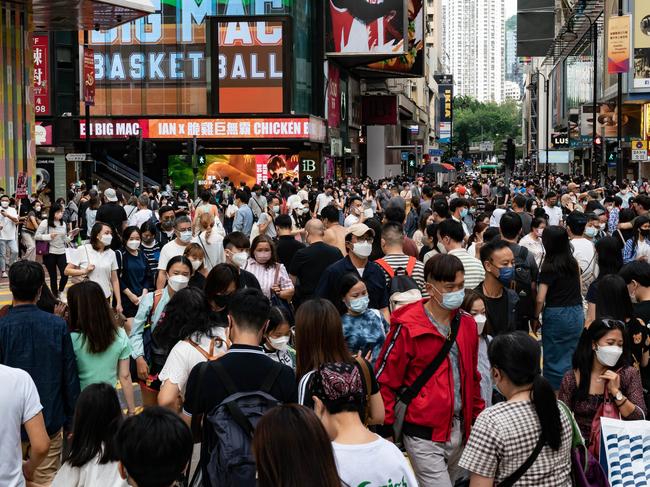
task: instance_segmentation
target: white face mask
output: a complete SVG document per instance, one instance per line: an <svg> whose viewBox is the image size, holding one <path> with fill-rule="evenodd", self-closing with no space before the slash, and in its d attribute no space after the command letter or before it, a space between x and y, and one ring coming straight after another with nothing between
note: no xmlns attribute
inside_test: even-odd
<svg viewBox="0 0 650 487"><path fill-rule="evenodd" d="M596 356L598 361L602 364L609 367L614 367L618 362L623 352L622 347L613 345L611 346L598 346L596 350Z"/></svg>
<svg viewBox="0 0 650 487"><path fill-rule="evenodd" d="M3 208L8 208L9 206L9 202L7 201L2 201L0 204L2 207Z"/></svg>
<svg viewBox="0 0 650 487"><path fill-rule="evenodd" d="M102 236L100 240L106 246L110 246L112 242L112 235L106 234Z"/></svg>
<svg viewBox="0 0 650 487"><path fill-rule="evenodd" d="M478 314L474 316L475 321L477 325L477 331L480 336L483 332L486 322L487 318L486 315L482 314Z"/></svg>
<svg viewBox="0 0 650 487"><path fill-rule="evenodd" d="M141 241L139 240L134 240L129 240L127 243L127 247L132 250L137 250L140 246Z"/></svg>
<svg viewBox="0 0 650 487"><path fill-rule="evenodd" d="M189 282L189 278L185 276L181 275L177 275L169 277L168 281L169 285L174 291L178 291L182 289L186 288Z"/></svg>
<svg viewBox="0 0 650 487"><path fill-rule="evenodd" d="M232 257L232 261L234 265L239 267L242 268L244 267L248 259L248 253L246 252L237 252L239 253L235 253Z"/></svg>
<svg viewBox="0 0 650 487"><path fill-rule="evenodd" d="M275 338L269 337L268 340L269 342L273 348L279 351L286 351L288 348L289 341L289 337L285 336L279 338Z"/></svg>
<svg viewBox="0 0 650 487"><path fill-rule="evenodd" d="M356 242L353 246L353 252L357 257L361 258L365 258L369 257L372 252L372 244L369 242Z"/></svg>
<svg viewBox="0 0 650 487"><path fill-rule="evenodd" d="M179 238L182 242L187 243L189 243L191 241L192 237L192 231L190 230L186 231L179 232Z"/></svg>
<svg viewBox="0 0 650 487"><path fill-rule="evenodd" d="M201 266L203 262L200 260L191 260L192 266L194 271L198 270Z"/></svg>

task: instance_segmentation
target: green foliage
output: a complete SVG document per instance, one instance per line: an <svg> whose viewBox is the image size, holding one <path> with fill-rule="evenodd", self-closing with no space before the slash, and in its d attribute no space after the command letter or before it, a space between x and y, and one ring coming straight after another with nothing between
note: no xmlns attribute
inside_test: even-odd
<svg viewBox="0 0 650 487"><path fill-rule="evenodd" d="M470 97L454 97L453 143L455 152L459 149L466 153L471 145L477 145L481 141L493 141L495 145L495 152L501 152L501 142L508 138L519 139L521 135L521 109L515 101L507 101L501 104L480 102Z"/></svg>

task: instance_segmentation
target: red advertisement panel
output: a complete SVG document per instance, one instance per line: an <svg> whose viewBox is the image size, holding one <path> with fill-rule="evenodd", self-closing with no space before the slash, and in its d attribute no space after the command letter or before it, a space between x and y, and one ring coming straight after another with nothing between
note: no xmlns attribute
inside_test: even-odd
<svg viewBox="0 0 650 487"><path fill-rule="evenodd" d="M83 78L84 100L85 104L88 105L93 106L95 102L95 92L96 84L95 77L94 54L93 49L87 48L84 49L83 64Z"/></svg>
<svg viewBox="0 0 650 487"><path fill-rule="evenodd" d="M49 37L46 35L33 35L33 56L34 74L33 78L34 98L34 108L36 116L46 116L51 114L50 107L49 74Z"/></svg>

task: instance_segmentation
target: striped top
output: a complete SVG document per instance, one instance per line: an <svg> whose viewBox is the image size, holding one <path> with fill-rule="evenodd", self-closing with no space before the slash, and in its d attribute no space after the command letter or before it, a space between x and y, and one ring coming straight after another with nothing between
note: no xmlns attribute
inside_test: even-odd
<svg viewBox="0 0 650 487"><path fill-rule="evenodd" d="M290 278L284 265L279 263L274 267L268 267L260 264L252 258L249 258L244 269L253 274L257 279L260 285L261 290L267 298L271 299L271 289L275 284L276 268L279 267L277 282L282 290L293 288L293 283Z"/></svg>
<svg viewBox="0 0 650 487"><path fill-rule="evenodd" d="M485 279L485 271L481 261L470 255L465 249L459 248L460 249L455 249L448 252L449 255L453 255L460 259L463 265L465 272L465 289L474 289Z"/></svg>
<svg viewBox="0 0 650 487"><path fill-rule="evenodd" d="M394 272L401 268L403 269L405 274L409 262L410 256L405 254L390 254L383 257L383 259L390 265ZM419 290L422 294L423 298L429 297L426 291L424 272L424 264L417 260L411 276L418 285ZM386 279L386 284L389 288L391 278L382 267L382 271Z"/></svg>

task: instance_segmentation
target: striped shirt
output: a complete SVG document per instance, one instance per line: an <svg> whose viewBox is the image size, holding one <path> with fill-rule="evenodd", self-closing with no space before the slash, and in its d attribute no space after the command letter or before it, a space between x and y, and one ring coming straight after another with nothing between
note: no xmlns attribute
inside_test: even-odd
<svg viewBox="0 0 650 487"><path fill-rule="evenodd" d="M463 265L465 272L465 289L474 289L485 279L485 271L481 261L470 255L465 249L460 248L451 250L447 254L453 255L460 259Z"/></svg>
<svg viewBox="0 0 650 487"><path fill-rule="evenodd" d="M385 260L395 272L400 268L404 270L404 274L406 274L406 270L411 256L403 254L390 254L383 257L383 260ZM423 298L430 297L426 292L424 273L424 264L417 260L411 276L418 285L419 290L422 294ZM387 286L390 291L390 284L391 278L386 271L382 268L386 281Z"/></svg>
<svg viewBox="0 0 650 487"><path fill-rule="evenodd" d="M284 265L279 263L275 266L269 267L260 264L252 258L249 258L244 269L253 274L257 279L263 293L267 298L271 299L271 289L276 283L276 271L278 265L280 270L277 273L277 283L281 289L290 289L294 287L290 278Z"/></svg>

